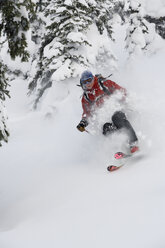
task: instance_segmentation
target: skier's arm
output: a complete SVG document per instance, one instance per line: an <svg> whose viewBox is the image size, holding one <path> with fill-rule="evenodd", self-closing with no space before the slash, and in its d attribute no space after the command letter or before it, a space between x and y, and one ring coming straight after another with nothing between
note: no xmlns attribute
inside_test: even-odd
<svg viewBox="0 0 165 248"><path fill-rule="evenodd" d="M86 118L86 119L90 117L91 113L91 103L89 103L83 96L82 101L82 105L83 111L82 118Z"/></svg>
<svg viewBox="0 0 165 248"><path fill-rule="evenodd" d="M90 112L91 108L89 101L88 103L83 97L82 99L82 105L83 111L82 118L80 122L77 126L77 129L82 132L85 131L85 128L88 124L88 117L90 116Z"/></svg>
<svg viewBox="0 0 165 248"><path fill-rule="evenodd" d="M110 80L108 80L104 82L104 87L105 85L106 89L107 87L110 93L114 93L116 90L120 90L123 94L125 97L126 95L126 89L122 87L116 83Z"/></svg>

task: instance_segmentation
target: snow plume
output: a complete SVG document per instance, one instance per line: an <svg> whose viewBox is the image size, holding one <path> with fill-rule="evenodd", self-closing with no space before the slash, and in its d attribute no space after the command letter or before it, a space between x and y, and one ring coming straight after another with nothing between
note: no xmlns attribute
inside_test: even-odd
<svg viewBox="0 0 165 248"><path fill-rule="evenodd" d="M123 99L123 93L119 91L111 96L112 97L107 97L107 98L104 103L100 108L96 108L96 110L94 105L93 109L93 113L92 116L89 120L90 125L89 130L89 131L93 133L98 134L103 131L102 130L103 124L107 122L112 122L111 118L113 114L117 111L122 111L126 112L126 107L128 108L128 106L126 106L126 102L124 104Z"/></svg>
<svg viewBox="0 0 165 248"><path fill-rule="evenodd" d="M104 74L107 69L109 69L109 72L113 73L117 68L117 59L112 49L111 43L106 30L105 29L102 35L100 35L96 25L92 25L87 35L89 39L92 46L87 48L87 55L86 53L87 58L90 63L91 66L90 66L95 72L96 73L100 73Z"/></svg>

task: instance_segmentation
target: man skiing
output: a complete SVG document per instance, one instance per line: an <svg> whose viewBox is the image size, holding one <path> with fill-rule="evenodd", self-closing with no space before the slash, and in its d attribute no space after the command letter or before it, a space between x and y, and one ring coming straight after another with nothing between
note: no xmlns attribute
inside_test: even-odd
<svg viewBox="0 0 165 248"><path fill-rule="evenodd" d="M94 76L91 72L86 70L82 74L80 80L80 84L83 90L82 103L83 113L82 118L80 122L77 126L77 129L82 132L85 131L86 126L89 124L88 121L89 117L92 115L93 111L102 105L107 98L111 97L112 94L117 91L121 91L125 97L126 93L126 90L114 82L110 80L106 80L106 79L99 75ZM133 153L139 150L139 148L137 144L138 143L138 139L134 130L130 123L127 119L125 113L121 111L117 111L112 115L111 122L106 122L103 126L102 131L103 135L107 135L113 133L113 132L121 129L125 129L127 131L129 139L130 152Z"/></svg>

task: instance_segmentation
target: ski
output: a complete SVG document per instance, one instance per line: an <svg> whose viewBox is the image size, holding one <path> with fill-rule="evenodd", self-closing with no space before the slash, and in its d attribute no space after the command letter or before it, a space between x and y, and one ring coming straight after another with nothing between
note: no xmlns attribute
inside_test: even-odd
<svg viewBox="0 0 165 248"><path fill-rule="evenodd" d="M132 154L126 154L122 152L117 152L116 154L115 152L114 158L119 161L120 161L120 164L118 165L113 164L115 165L109 165L107 168L108 171L111 172L117 170L123 166L124 166L127 161L127 157L128 158L132 157Z"/></svg>
<svg viewBox="0 0 165 248"><path fill-rule="evenodd" d="M119 168L123 166L123 165L118 166L112 165L111 165L107 167L107 170L110 172L112 172L119 169Z"/></svg>

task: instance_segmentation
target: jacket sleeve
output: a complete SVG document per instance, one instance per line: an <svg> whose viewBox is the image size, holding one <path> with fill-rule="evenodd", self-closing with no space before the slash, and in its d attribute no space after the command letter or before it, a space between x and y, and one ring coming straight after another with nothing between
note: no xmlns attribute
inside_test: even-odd
<svg viewBox="0 0 165 248"><path fill-rule="evenodd" d="M86 120L89 116L90 118L91 112L91 104L86 100L84 96L82 98L82 105L83 111L82 118L86 118Z"/></svg>
<svg viewBox="0 0 165 248"><path fill-rule="evenodd" d="M108 89L110 93L114 93L114 91L119 90L122 92L123 92L123 93L126 97L126 89L120 86L116 83L110 80L106 80L103 84L104 84L104 86Z"/></svg>

